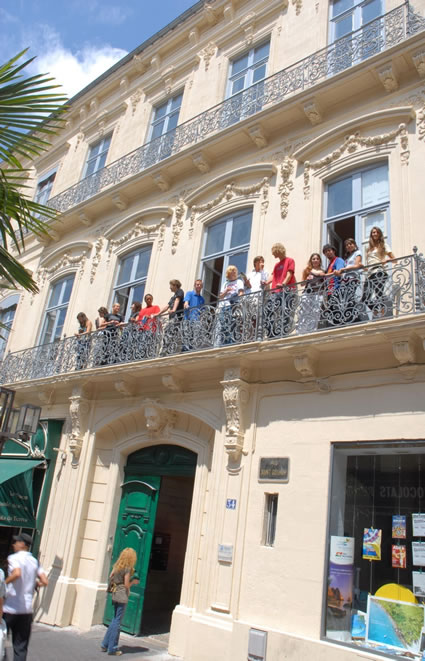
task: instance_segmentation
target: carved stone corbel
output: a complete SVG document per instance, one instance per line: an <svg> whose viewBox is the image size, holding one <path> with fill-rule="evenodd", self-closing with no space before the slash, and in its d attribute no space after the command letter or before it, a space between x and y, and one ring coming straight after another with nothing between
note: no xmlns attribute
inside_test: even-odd
<svg viewBox="0 0 425 661"><path fill-rule="evenodd" d="M114 384L116 391L120 393L126 397L133 397L136 391L136 383L134 379L127 376L125 379L116 380Z"/></svg>
<svg viewBox="0 0 425 661"><path fill-rule="evenodd" d="M397 90L399 86L398 79L393 66L392 63L387 63L385 66L377 70L378 76L386 92L390 93Z"/></svg>
<svg viewBox="0 0 425 661"><path fill-rule="evenodd" d="M234 18L235 13L234 8L232 2L230 2L224 6L223 10L223 14L226 21L231 22Z"/></svg>
<svg viewBox="0 0 425 661"><path fill-rule="evenodd" d="M310 350L309 351L295 352L293 353L294 365L295 369L300 373L303 378L314 378L318 375L316 374L317 356L317 352Z"/></svg>
<svg viewBox="0 0 425 661"><path fill-rule="evenodd" d="M263 128L261 124L257 122L257 124L249 126L246 130L249 136L252 140L255 145L260 149L268 145L268 141Z"/></svg>
<svg viewBox="0 0 425 661"><path fill-rule="evenodd" d="M194 164L198 169L201 173L208 173L211 169L209 161L205 155L202 151L198 151L200 152L197 152L192 155L192 159Z"/></svg>
<svg viewBox="0 0 425 661"><path fill-rule="evenodd" d="M125 210L128 206L128 201L126 197L121 193L116 193L111 196L114 204L119 210Z"/></svg>
<svg viewBox="0 0 425 661"><path fill-rule="evenodd" d="M318 105L315 100L309 100L308 102L304 103L303 108L305 114L313 126L317 125L323 121L323 117Z"/></svg>
<svg viewBox="0 0 425 661"><path fill-rule="evenodd" d="M57 242L60 237L59 233L50 227L48 230L48 235L36 235L36 241L40 244L44 246L48 246L50 242Z"/></svg>
<svg viewBox="0 0 425 661"><path fill-rule="evenodd" d="M158 187L161 191L165 192L169 190L170 186L170 181L168 177L166 176L164 172L158 172L156 173L152 173L152 178L154 182Z"/></svg>
<svg viewBox="0 0 425 661"><path fill-rule="evenodd" d="M255 24L257 16L256 16L255 12L251 12L243 17L240 22L240 25L245 35L245 44L248 48L251 45L254 39L255 29Z"/></svg>
<svg viewBox="0 0 425 661"><path fill-rule="evenodd" d="M199 44L199 30L196 26L191 30L190 30L188 38L189 40L190 45L193 47Z"/></svg>
<svg viewBox="0 0 425 661"><path fill-rule="evenodd" d="M81 210L83 211L79 211L78 216L80 223L85 226L89 226L93 224L93 220L91 216L86 213L88 212Z"/></svg>
<svg viewBox="0 0 425 661"><path fill-rule="evenodd" d="M249 400L249 384L240 377L244 375L244 371L239 368L230 368L225 370L224 374L224 378L221 382L223 389L223 400L226 417L226 428L225 449L230 458L234 461L238 461L244 450L245 420L246 414L246 406Z"/></svg>
<svg viewBox="0 0 425 661"><path fill-rule="evenodd" d="M184 385L183 379L176 373L172 373L174 374L163 375L161 379L164 387L174 392L182 392Z"/></svg>
<svg viewBox="0 0 425 661"><path fill-rule="evenodd" d="M209 26L213 26L217 21L217 15L215 10L211 5L209 2L205 2L203 13Z"/></svg>
<svg viewBox="0 0 425 661"><path fill-rule="evenodd" d="M412 338L407 338L409 339L393 341L392 346L393 353L397 361L402 365L414 363L416 362L416 354L414 344Z"/></svg>
<svg viewBox="0 0 425 661"><path fill-rule="evenodd" d="M425 50L415 52L412 56L412 59L416 69L420 77L423 78L425 77Z"/></svg>
<svg viewBox="0 0 425 661"><path fill-rule="evenodd" d="M154 436L168 437L175 423L176 413L165 408L156 400L150 399L145 399L142 404L142 409L146 422L146 427Z"/></svg>
<svg viewBox="0 0 425 661"><path fill-rule="evenodd" d="M142 55L138 54L140 55L135 55L133 58L133 64L137 72L137 73L142 74L147 70L148 66L147 62L143 60L143 59Z"/></svg>
<svg viewBox="0 0 425 661"><path fill-rule="evenodd" d="M86 417L89 410L89 402L84 396L84 390L79 387L73 389L71 398L69 396L70 405L69 409L71 429L68 440L68 445L73 457L73 463L78 464L83 444L84 436L86 429Z"/></svg>

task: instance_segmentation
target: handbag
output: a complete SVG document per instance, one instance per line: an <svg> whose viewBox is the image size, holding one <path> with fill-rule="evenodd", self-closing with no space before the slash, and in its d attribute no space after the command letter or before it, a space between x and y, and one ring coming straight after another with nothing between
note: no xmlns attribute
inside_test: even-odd
<svg viewBox="0 0 425 661"><path fill-rule="evenodd" d="M116 592L117 586L114 580L114 578L113 574L110 576L109 577L107 587L107 593L109 593L113 594Z"/></svg>

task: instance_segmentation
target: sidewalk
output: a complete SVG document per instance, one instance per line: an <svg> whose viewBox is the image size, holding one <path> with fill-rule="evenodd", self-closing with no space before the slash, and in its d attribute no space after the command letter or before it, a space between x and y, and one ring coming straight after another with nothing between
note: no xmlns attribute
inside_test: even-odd
<svg viewBox="0 0 425 661"><path fill-rule="evenodd" d="M90 661L105 661L110 657L101 652L100 644L105 632L105 627L101 625L93 627L87 632L82 633L73 627L60 628L34 623L28 651L28 661ZM124 633L120 635L120 648L123 653L121 659L131 661L181 661L176 657L168 655L167 651L168 641L168 634L161 634L145 637L136 637ZM6 660L13 661L13 652L9 638L6 647L7 653Z"/></svg>

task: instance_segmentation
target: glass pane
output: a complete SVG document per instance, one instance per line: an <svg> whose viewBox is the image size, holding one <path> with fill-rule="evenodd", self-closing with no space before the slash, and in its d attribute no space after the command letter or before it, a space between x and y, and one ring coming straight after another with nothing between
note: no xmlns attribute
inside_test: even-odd
<svg viewBox="0 0 425 661"><path fill-rule="evenodd" d="M260 80L261 80L265 77L266 73L266 64L263 64L255 69L253 72L253 83L255 83Z"/></svg>
<svg viewBox="0 0 425 661"><path fill-rule="evenodd" d="M152 140L162 135L164 131L164 127L165 121L164 119L153 126L153 129L151 138Z"/></svg>
<svg viewBox="0 0 425 661"><path fill-rule="evenodd" d="M56 314L57 324L51 341L57 340L61 337L64 324L67 311L67 307L60 309L56 311Z"/></svg>
<svg viewBox="0 0 425 661"><path fill-rule="evenodd" d="M151 249L140 252L136 269L135 280L142 278L147 276L149 266L151 251Z"/></svg>
<svg viewBox="0 0 425 661"><path fill-rule="evenodd" d="M89 159L92 159L96 157L99 152L101 148L101 141L100 141L95 144L91 146L89 153Z"/></svg>
<svg viewBox="0 0 425 661"><path fill-rule="evenodd" d="M243 76L232 82L232 89L231 93L232 95L244 89L245 85L245 76Z"/></svg>
<svg viewBox="0 0 425 661"><path fill-rule="evenodd" d="M231 248L237 247L237 246L249 244L250 240L251 228L251 212L244 215L233 219L232 233L231 240Z"/></svg>
<svg viewBox="0 0 425 661"><path fill-rule="evenodd" d="M382 11L381 10L381 0L372 0L362 7L362 24L366 23L373 20L381 15Z"/></svg>
<svg viewBox="0 0 425 661"><path fill-rule="evenodd" d="M344 179L329 185L328 188L328 203L327 216L330 217L346 212L352 209L352 177L348 177Z"/></svg>
<svg viewBox="0 0 425 661"><path fill-rule="evenodd" d="M332 16L334 17L347 10L353 7L354 5L354 0L334 0L332 8Z"/></svg>
<svg viewBox="0 0 425 661"><path fill-rule="evenodd" d="M350 14L335 22L335 30L334 39L336 40L352 32L353 30L353 16L354 15Z"/></svg>
<svg viewBox="0 0 425 661"><path fill-rule="evenodd" d="M362 207L368 207L389 199L388 174L388 169L387 164L367 171L362 173Z"/></svg>
<svg viewBox="0 0 425 661"><path fill-rule="evenodd" d="M50 295L49 302L47 307L50 308L54 307L58 305L61 293L63 281L62 279L54 284Z"/></svg>
<svg viewBox="0 0 425 661"><path fill-rule="evenodd" d="M155 108L154 117L154 121L155 121L165 116L167 109L168 101L163 104Z"/></svg>
<svg viewBox="0 0 425 661"><path fill-rule="evenodd" d="M221 288L224 260L223 255L214 259L204 263L203 272L203 280L204 284L203 293L206 303L213 303L217 300Z"/></svg>
<svg viewBox="0 0 425 661"><path fill-rule="evenodd" d="M363 217L363 242L368 243L370 232L373 227L378 227L383 233L386 237L386 215L385 211L378 211L367 215Z"/></svg>
<svg viewBox="0 0 425 661"><path fill-rule="evenodd" d="M56 312L47 312L46 315L42 333L41 340L42 344L48 343L52 341L51 339L55 317Z"/></svg>
<svg viewBox="0 0 425 661"><path fill-rule="evenodd" d="M248 54L245 54L232 62L231 73L232 76L240 72L248 67Z"/></svg>
<svg viewBox="0 0 425 661"><path fill-rule="evenodd" d="M169 116L169 118L167 128L167 132L175 129L177 125L178 121L179 113L178 111Z"/></svg>
<svg viewBox="0 0 425 661"><path fill-rule="evenodd" d="M120 308L120 312L122 315L126 315L125 314L127 307L128 300L130 292L130 288L128 287L116 291L114 297L114 303L119 303L121 307Z"/></svg>
<svg viewBox="0 0 425 661"><path fill-rule="evenodd" d="M89 176L95 172L96 168L96 160L94 159L95 160L90 160L87 164L87 166L85 176Z"/></svg>
<svg viewBox="0 0 425 661"><path fill-rule="evenodd" d="M222 251L224 246L224 241L226 226L226 222L220 222L222 223L217 223L208 227L207 239L206 243L205 254L206 255L214 254Z"/></svg>
<svg viewBox="0 0 425 661"><path fill-rule="evenodd" d="M141 302L143 306L143 299L145 287L146 286L142 283L137 285L132 288L131 296L130 297L131 299L130 304L131 304L136 301Z"/></svg>
<svg viewBox="0 0 425 661"><path fill-rule="evenodd" d="M99 158L98 158L96 170L97 171L103 168L105 165L106 160L107 156L107 151L105 152L103 152Z"/></svg>
<svg viewBox="0 0 425 661"><path fill-rule="evenodd" d="M72 290L74 280L74 276L71 276L66 280L65 285L60 302L61 303L68 303L69 301Z"/></svg>
<svg viewBox="0 0 425 661"><path fill-rule="evenodd" d="M233 265L237 267L238 273L242 272L246 273L247 265L247 260L248 250L235 254L229 255L228 260L228 265Z"/></svg>
<svg viewBox="0 0 425 661"><path fill-rule="evenodd" d="M135 260L135 255L132 255L123 259L120 265L120 267L117 282L118 285L131 281L131 274L134 258Z"/></svg>
<svg viewBox="0 0 425 661"><path fill-rule="evenodd" d="M182 98L183 94L180 94L176 96L171 100L171 110L179 109L181 105L182 101Z"/></svg>
<svg viewBox="0 0 425 661"><path fill-rule="evenodd" d="M254 52L254 63L255 63L269 56L270 43L268 42L264 44L261 44L263 45L257 47Z"/></svg>

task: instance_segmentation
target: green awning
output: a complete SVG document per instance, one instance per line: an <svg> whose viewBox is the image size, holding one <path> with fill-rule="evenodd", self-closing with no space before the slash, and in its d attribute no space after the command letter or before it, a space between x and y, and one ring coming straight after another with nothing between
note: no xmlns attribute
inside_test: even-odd
<svg viewBox="0 0 425 661"><path fill-rule="evenodd" d="M0 458L0 526L35 528L35 520L33 506L33 469L41 464L43 460L16 459Z"/></svg>

